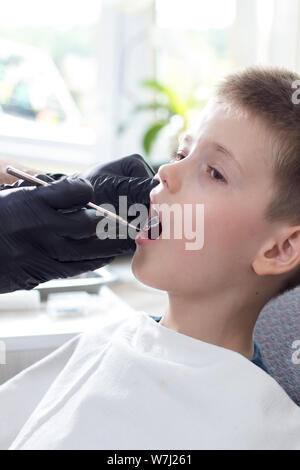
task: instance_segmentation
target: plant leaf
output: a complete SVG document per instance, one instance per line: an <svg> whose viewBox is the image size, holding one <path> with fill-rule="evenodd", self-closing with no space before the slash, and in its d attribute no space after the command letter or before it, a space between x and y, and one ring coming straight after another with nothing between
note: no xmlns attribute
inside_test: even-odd
<svg viewBox="0 0 300 470"><path fill-rule="evenodd" d="M161 93L167 94L168 92L168 91L167 87L166 87L156 80L154 79L146 79L148 80L144 80L141 82L142 86L152 89L156 91L163 92Z"/></svg>
<svg viewBox="0 0 300 470"><path fill-rule="evenodd" d="M153 110L161 110L168 111L170 115L171 114L172 114L168 108L164 104L156 102L152 102L150 103L140 104L135 106L133 110L133 113L137 113L142 111Z"/></svg>
<svg viewBox="0 0 300 470"><path fill-rule="evenodd" d="M149 155L153 144L156 138L158 133L168 124L168 120L158 122L152 125L146 132L143 137L143 148L146 154Z"/></svg>
<svg viewBox="0 0 300 470"><path fill-rule="evenodd" d="M142 86L146 87L161 93L167 98L167 104L162 105L166 108L173 114L178 114L184 117L188 111L188 107L186 103L180 98L176 92L169 87L166 86L154 79L146 80L141 82Z"/></svg>

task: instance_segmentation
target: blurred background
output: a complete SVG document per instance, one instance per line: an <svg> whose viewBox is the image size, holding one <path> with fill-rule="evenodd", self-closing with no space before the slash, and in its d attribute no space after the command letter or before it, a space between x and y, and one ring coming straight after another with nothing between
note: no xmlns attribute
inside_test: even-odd
<svg viewBox="0 0 300 470"><path fill-rule="evenodd" d="M0 11L0 158L40 171L74 173L94 164L134 153L142 154L155 169L169 161L177 146L179 137L208 100L217 82L229 73L253 64L285 66L300 73L300 0L25 0L9 0ZM60 280L43 283L34 290L1 295L0 309L1 337L7 348L7 364L0 369L0 384L88 327L97 328L99 323L112 315L122 315L129 307L133 313L138 309L153 315L162 315L168 304L167 293L142 284L134 277L130 267L131 256L119 256L108 266L77 279ZM45 301L47 292L54 297ZM63 296L71 291L73 296Z"/></svg>
<svg viewBox="0 0 300 470"><path fill-rule="evenodd" d="M178 138L196 114L205 104L213 90L213 86L227 73L251 64L280 65L300 71L300 5L299 0L173 0L28 0L10 0L0 13L0 155L41 170L73 172L93 164L137 152L142 154L155 166L167 162L176 147Z"/></svg>

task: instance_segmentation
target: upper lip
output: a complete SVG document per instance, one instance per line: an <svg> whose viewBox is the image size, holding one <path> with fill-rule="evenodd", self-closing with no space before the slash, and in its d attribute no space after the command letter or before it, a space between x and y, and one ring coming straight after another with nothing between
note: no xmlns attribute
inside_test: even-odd
<svg viewBox="0 0 300 470"><path fill-rule="evenodd" d="M153 194L150 193L150 203L153 204L159 204L159 203L156 199L154 195L153 197Z"/></svg>

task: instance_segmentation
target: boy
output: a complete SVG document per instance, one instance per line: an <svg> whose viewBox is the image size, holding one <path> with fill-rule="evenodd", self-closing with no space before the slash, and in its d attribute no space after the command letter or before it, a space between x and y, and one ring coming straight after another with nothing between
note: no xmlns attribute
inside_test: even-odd
<svg viewBox="0 0 300 470"><path fill-rule="evenodd" d="M189 204L203 203L205 215L203 249L196 251L183 249L187 239L163 239L164 227L159 241L142 247L138 246L132 265L133 273L144 283L168 292L170 305L160 324L193 337L237 351L250 359L253 354L252 331L259 313L271 298L300 283L300 105L293 105L292 100L293 91L292 84L298 77L294 74L277 70L267 70L255 68L229 77L219 85L216 95L201 114L200 122L189 131L179 146L176 163L161 166L156 177L161 182L149 193L153 204L170 206L174 203Z"/></svg>
<svg viewBox="0 0 300 470"><path fill-rule="evenodd" d="M298 284L298 274L300 263L300 141L299 135L300 108L292 102L293 82L300 77L290 72L278 69L251 68L228 77L219 87L202 114L200 122L191 129L180 144L176 162L160 167L157 177L159 184L150 193L152 207L158 208L162 222L162 233L157 240L145 240L142 233L136 238L137 248L132 263L133 274L143 283L168 292L169 304L159 323L140 312L121 321L116 319L98 331L75 339L0 388L1 426L7 426L0 433L3 445L15 449L64 449L68 448L131 449L300 449L300 410L269 375L252 362L254 351L252 336L254 325L261 309L273 297ZM166 222L163 217L163 207L174 204L195 206L199 203L204 204L204 246L199 250L186 250L186 238L177 239L174 235L174 224ZM172 236L163 238L167 228ZM16 416L12 413L18 405Z"/></svg>

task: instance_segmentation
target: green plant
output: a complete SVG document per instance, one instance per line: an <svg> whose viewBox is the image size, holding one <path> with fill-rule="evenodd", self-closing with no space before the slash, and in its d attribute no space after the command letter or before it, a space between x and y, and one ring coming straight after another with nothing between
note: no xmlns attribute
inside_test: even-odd
<svg viewBox="0 0 300 470"><path fill-rule="evenodd" d="M141 112L151 112L155 117L150 124L145 130L142 137L142 145L146 156L149 156L154 143L162 129L169 125L173 116L180 116L182 119L182 125L178 132L179 133L183 132L188 127L189 121L189 113L193 108L198 107L204 104L204 100L200 100L195 97L195 93L191 93L187 96L183 97L170 87L165 85L154 79L142 81L141 86L146 89L155 92L155 97L153 101L136 105L131 112L131 118ZM122 124L117 131L124 132L128 124Z"/></svg>

